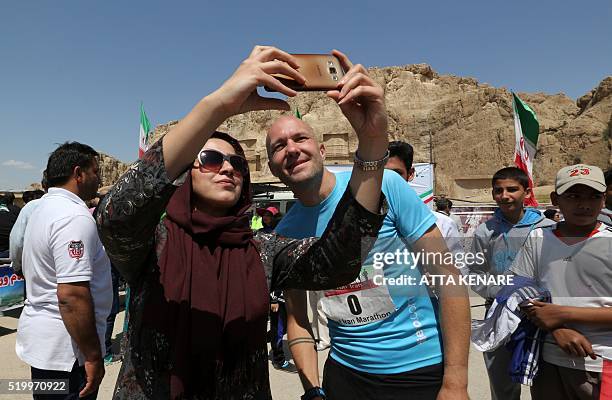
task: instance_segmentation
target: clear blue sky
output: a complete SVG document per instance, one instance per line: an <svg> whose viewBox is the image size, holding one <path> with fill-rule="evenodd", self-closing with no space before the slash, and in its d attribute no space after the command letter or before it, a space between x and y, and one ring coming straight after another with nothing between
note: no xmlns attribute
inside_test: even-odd
<svg viewBox="0 0 612 400"><path fill-rule="evenodd" d="M369 66L387 66L426 62L440 73L474 77L480 81L518 91L555 93L564 92L574 99L586 93L612 72L612 3L608 0L585 2L535 1L357 1L295 2L249 1L5 1L0 2L0 189L19 189L39 180L50 152L60 143L67 140L81 141L127 162L137 158L139 105L142 100L153 125L180 118L202 97L220 85L256 44L271 44L291 52L326 52L336 47L347 53L353 61Z"/></svg>

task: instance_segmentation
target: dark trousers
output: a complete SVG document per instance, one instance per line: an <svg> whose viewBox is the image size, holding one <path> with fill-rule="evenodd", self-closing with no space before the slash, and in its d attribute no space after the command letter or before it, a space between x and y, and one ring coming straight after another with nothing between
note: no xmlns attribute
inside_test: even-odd
<svg viewBox="0 0 612 400"><path fill-rule="evenodd" d="M595 400L605 397L600 396L601 386L601 373L593 372L577 369L562 367L543 361L540 364L538 374L531 388L531 395L533 400Z"/></svg>
<svg viewBox="0 0 612 400"><path fill-rule="evenodd" d="M400 399L423 400L436 400L438 393L441 389L444 370L442 363L402 373L385 375L368 373L352 369L337 362L332 357L328 357L324 367L323 382L323 388L329 400L395 400Z"/></svg>
<svg viewBox="0 0 612 400"><path fill-rule="evenodd" d="M287 320L286 315L286 308L284 302L279 302L279 307L278 312L270 312L270 329L272 334L271 338L272 360L274 364L282 364L285 360L285 358L282 341L286 331Z"/></svg>
<svg viewBox="0 0 612 400"><path fill-rule="evenodd" d="M63 371L37 369L31 366L31 374L32 380L68 380L68 394L33 394L33 400L79 400L79 392L85 387L86 379L85 368L78 365L78 361L76 361L71 372ZM97 389L93 394L80 399L83 400L95 400L97 397Z"/></svg>
<svg viewBox="0 0 612 400"><path fill-rule="evenodd" d="M512 353L504 346L493 351L483 353L484 360L488 375L491 395L491 400L519 400L521 392L521 384L513 382L509 372L509 368L512 362Z"/></svg>

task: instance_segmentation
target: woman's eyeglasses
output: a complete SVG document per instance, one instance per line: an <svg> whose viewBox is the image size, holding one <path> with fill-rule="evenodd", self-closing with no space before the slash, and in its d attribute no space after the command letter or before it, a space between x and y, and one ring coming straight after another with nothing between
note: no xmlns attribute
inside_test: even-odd
<svg viewBox="0 0 612 400"><path fill-rule="evenodd" d="M248 172L248 161L239 155L227 155L215 150L202 150L199 154L197 159L199 163L199 168L212 172L217 173L221 170L224 161L228 161L235 171L244 177Z"/></svg>

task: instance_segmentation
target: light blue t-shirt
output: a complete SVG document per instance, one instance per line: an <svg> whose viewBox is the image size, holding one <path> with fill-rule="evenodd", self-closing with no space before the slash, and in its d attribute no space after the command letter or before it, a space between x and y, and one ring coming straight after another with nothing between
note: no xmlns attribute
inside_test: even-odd
<svg viewBox="0 0 612 400"><path fill-rule="evenodd" d="M389 293L397 311L386 318L373 322L356 326L344 325L332 320L328 323L331 341L330 356L340 363L357 370L377 374L393 374L409 371L443 362L440 332L432 300L423 286L397 286L389 285ZM416 241L435 223L436 219L414 191L398 174L392 171L384 171L382 190L390 206L373 249L364 264L370 263L374 252L392 253L398 249L402 250ZM316 206L307 207L298 201L289 211L276 228L277 233L291 238L320 237L324 231L349 182L351 171L335 173L336 183L334 189L326 199ZM403 262L401 264L391 263L383 265L383 273L386 278L398 277L402 275L413 276L417 283L421 276L418 268Z"/></svg>

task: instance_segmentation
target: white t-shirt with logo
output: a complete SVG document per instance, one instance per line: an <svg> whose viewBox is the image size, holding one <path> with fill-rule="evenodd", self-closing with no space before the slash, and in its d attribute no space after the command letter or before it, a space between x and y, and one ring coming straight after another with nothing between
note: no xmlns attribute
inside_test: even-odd
<svg viewBox="0 0 612 400"><path fill-rule="evenodd" d="M26 229L23 252L23 271L26 278L26 291L27 297L19 322L16 343L16 352L20 359L36 368L50 370L71 371L77 358L82 366L85 358L67 331L59 311L57 289L58 283L89 282L95 313L96 327L103 355L105 351L105 341L106 319L109 315L113 300L110 267L110 262L99 239L95 222L84 202L72 192L59 188L51 188L47 194L41 198L40 203L30 218Z"/></svg>
<svg viewBox="0 0 612 400"><path fill-rule="evenodd" d="M454 220L450 217L445 214L435 211L433 213L436 218L436 225L440 231L446 242L447 246L451 252L455 253L459 253L463 252L463 247L461 243L461 235L458 227Z"/></svg>
<svg viewBox="0 0 612 400"><path fill-rule="evenodd" d="M590 237L575 244L568 245L555 235L556 225L545 228L536 229L531 232L510 269L516 274L534 279L542 286L551 291L552 303L565 306L586 307L612 307L612 228L604 224L600 225ZM545 343L543 349L543 359L552 364L569 368L600 372L602 368L602 360L599 356L595 361L589 358L573 357L567 354L556 344ZM608 358L612 358L612 329L603 325L585 324L566 324L569 328L579 331L592 343L593 351ZM546 342L554 342L552 335L547 335Z"/></svg>

